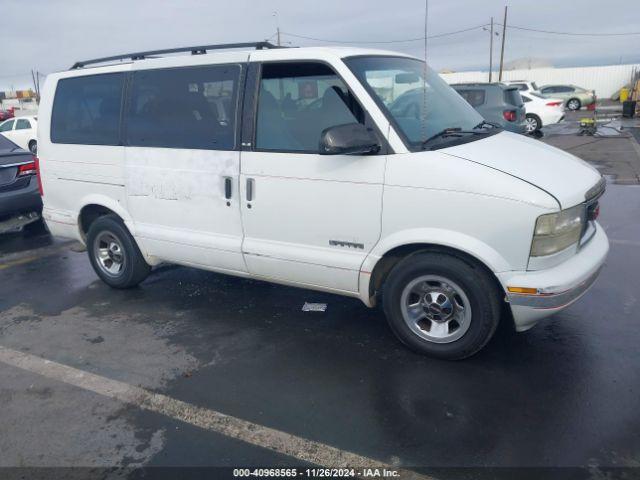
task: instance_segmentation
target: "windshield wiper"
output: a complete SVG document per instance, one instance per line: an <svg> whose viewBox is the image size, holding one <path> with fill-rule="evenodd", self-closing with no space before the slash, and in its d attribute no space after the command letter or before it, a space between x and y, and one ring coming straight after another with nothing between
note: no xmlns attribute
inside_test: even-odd
<svg viewBox="0 0 640 480"><path fill-rule="evenodd" d="M486 131L470 130L463 130L459 127L449 127L431 136L422 142L423 149L425 147L434 140L439 139L437 138L456 137L454 136L460 137L464 135L479 135L486 134Z"/></svg>
<svg viewBox="0 0 640 480"><path fill-rule="evenodd" d="M486 121L487 120L482 120L479 124L474 127L474 129L480 129L485 127L486 126L490 126L494 128L502 128L501 126L495 123Z"/></svg>

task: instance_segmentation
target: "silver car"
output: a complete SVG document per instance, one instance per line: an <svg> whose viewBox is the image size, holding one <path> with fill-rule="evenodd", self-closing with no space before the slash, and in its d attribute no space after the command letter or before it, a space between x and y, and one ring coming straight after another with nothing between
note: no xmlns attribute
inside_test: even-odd
<svg viewBox="0 0 640 480"><path fill-rule="evenodd" d="M546 98L558 98L564 100L566 108L573 111L577 110L584 106L588 106L595 103L596 99L595 91L586 89L573 85L546 85L540 88L540 93Z"/></svg>

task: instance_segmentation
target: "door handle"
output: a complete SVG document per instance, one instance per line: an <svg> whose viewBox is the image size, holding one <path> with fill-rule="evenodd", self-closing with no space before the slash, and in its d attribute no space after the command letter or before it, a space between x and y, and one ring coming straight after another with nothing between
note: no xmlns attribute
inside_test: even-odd
<svg viewBox="0 0 640 480"><path fill-rule="evenodd" d="M254 179L250 178L247 179L246 188L246 193L247 201L253 201L255 192L255 183Z"/></svg>
<svg viewBox="0 0 640 480"><path fill-rule="evenodd" d="M227 200L232 198L232 179L229 177L225 177L225 182L224 186L225 192L225 197Z"/></svg>

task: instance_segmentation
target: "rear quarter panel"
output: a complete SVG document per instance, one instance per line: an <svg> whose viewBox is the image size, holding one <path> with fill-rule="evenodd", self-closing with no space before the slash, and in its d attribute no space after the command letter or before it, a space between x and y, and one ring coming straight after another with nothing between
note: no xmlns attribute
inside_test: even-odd
<svg viewBox="0 0 640 480"><path fill-rule="evenodd" d="M124 178L124 147L118 146L62 144L50 142L51 118L57 84L60 79L82 75L117 72L129 69L126 65L122 66L96 68L81 72L73 71L54 74L48 76L43 87L38 119L38 154L44 194L43 199L44 207L43 214L51 231L55 235L83 240L78 228L78 217L81 209L88 204L95 203L114 210L123 217L129 228L133 228L127 214Z"/></svg>

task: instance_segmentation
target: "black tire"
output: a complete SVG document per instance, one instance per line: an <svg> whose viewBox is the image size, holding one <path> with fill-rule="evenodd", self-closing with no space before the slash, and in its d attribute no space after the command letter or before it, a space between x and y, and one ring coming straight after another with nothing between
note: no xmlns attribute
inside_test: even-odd
<svg viewBox="0 0 640 480"><path fill-rule="evenodd" d="M135 241L120 218L112 214L99 217L91 224L87 236L87 250L92 267L101 280L113 288L122 289L134 287L144 280L150 272L151 268L144 259ZM118 246L118 257L121 261L121 269L116 273L108 273L105 267L101 266L98 256L96 241L99 238L112 238Z"/></svg>
<svg viewBox="0 0 640 480"><path fill-rule="evenodd" d="M401 341L416 352L439 358L453 360L466 358L476 353L484 347L493 335L500 320L501 293L490 274L481 267L450 254L437 252L421 252L409 256L401 261L393 268L383 286L383 307L390 327ZM466 329L460 338L444 343L437 343L415 333L403 316L403 291L424 276L433 276L445 279L462 290L469 307L470 320L464 323ZM425 283L423 288L441 288L431 287ZM430 313L425 306L425 312Z"/></svg>
<svg viewBox="0 0 640 480"><path fill-rule="evenodd" d="M535 122L535 127L531 130L527 129L527 133L532 134L537 131L542 127L542 122L540 118L537 115L533 114L526 114L526 119L532 122Z"/></svg>
<svg viewBox="0 0 640 480"><path fill-rule="evenodd" d="M37 141L35 140L31 140L28 145L29 150L32 154L36 155L37 153Z"/></svg>
<svg viewBox="0 0 640 480"><path fill-rule="evenodd" d="M566 105L568 109L572 111L576 111L580 109L581 107L581 103L579 99L577 98L572 98L567 101Z"/></svg>

